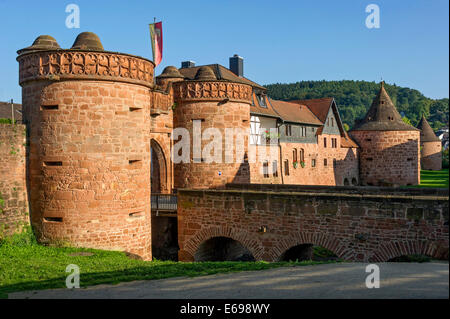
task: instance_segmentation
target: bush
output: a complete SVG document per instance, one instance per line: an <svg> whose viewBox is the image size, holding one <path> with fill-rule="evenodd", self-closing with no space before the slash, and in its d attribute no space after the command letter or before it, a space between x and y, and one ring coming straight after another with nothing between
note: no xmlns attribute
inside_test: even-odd
<svg viewBox="0 0 450 319"><path fill-rule="evenodd" d="M19 247L36 245L37 243L35 236L31 227L32 226L26 226L22 228L21 232L16 233L11 235L0 238L0 246L4 245L15 246Z"/></svg>
<svg viewBox="0 0 450 319"><path fill-rule="evenodd" d="M12 119L6 118L0 118L0 124L13 124L12 121Z"/></svg>

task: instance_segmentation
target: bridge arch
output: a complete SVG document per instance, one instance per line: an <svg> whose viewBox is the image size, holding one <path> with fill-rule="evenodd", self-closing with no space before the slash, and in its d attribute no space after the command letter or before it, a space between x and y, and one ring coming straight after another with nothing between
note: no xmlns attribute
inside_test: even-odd
<svg viewBox="0 0 450 319"><path fill-rule="evenodd" d="M369 259L369 261L374 262L385 262L391 259L402 256L415 254L420 255L425 255L437 259L449 259L449 252L448 243L433 241L396 241L383 244L377 249Z"/></svg>
<svg viewBox="0 0 450 319"><path fill-rule="evenodd" d="M245 231L230 227L217 226L219 227L214 227L204 228L198 231L192 238L187 241L182 249L183 251L183 255L190 255L190 259L194 260L195 256L201 245L211 239L216 238L228 238L237 242L245 248L253 256L255 260L262 260L263 252L263 248L259 241L255 240L251 234Z"/></svg>
<svg viewBox="0 0 450 319"><path fill-rule="evenodd" d="M281 261L284 257L286 253L291 249L298 246L312 245L321 246L329 250L334 253L337 257L346 260L354 260L354 252L351 250L337 238L320 233L304 232L300 232L286 238L279 242L277 246L272 250L272 260Z"/></svg>

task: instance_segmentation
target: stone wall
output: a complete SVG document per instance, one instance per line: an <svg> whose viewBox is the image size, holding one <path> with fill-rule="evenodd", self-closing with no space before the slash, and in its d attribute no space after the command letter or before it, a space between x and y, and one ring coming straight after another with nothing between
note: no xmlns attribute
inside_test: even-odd
<svg viewBox="0 0 450 319"><path fill-rule="evenodd" d="M357 142L360 147L360 154L359 158L360 164L360 177L362 185L373 185L377 186L398 185L416 185L420 184L420 148L419 143L420 135L420 131L350 131L351 136Z"/></svg>
<svg viewBox="0 0 450 319"><path fill-rule="evenodd" d="M341 147L340 142L341 137L337 135L319 135L319 140L317 144L309 143L280 143L280 145L266 146L257 146L257 154L258 160L254 163L250 163L250 183L278 184L319 185L344 185L344 181L347 180L349 184L359 184L359 166L357 148L347 148ZM268 174L264 174L263 160L267 160L268 164ZM294 166L293 162L294 158L294 149L297 155L298 166ZM335 148L332 147L331 138L336 138L337 143ZM301 156L301 152L303 152L304 167L300 166ZM260 150L265 148L265 158L260 156ZM269 155L272 146L274 154L273 159ZM324 147L323 138L327 138L327 147ZM277 174L274 174L273 165L276 165L277 170ZM288 173L286 169L286 162L288 165Z"/></svg>
<svg viewBox="0 0 450 319"><path fill-rule="evenodd" d="M214 237L227 237L237 241L250 251L256 260L278 261L288 249L301 244L312 244L322 246L332 251L342 259L357 261L385 261L398 256L410 254L424 254L439 258L448 258L448 190L412 190L408 189L352 187L305 187L290 185L235 185L227 190L178 190L178 214L179 260L186 261L193 260L201 244Z"/></svg>
<svg viewBox="0 0 450 319"><path fill-rule="evenodd" d="M442 141L437 141L435 142L425 142L421 143L421 156L420 160L421 164L421 169L428 170L442 170Z"/></svg>
<svg viewBox="0 0 450 319"><path fill-rule="evenodd" d="M189 158L190 162L186 163L174 163L174 176L175 188L191 187L202 188L206 188L224 185L231 182L244 183L249 183L249 176L248 163L242 163L236 160L238 155L236 151L235 142L243 142L243 152L247 153L247 144L248 136L243 136L240 141L235 137L229 140L230 143L227 144L225 129L239 129L244 132L248 132L250 128L249 119L249 104L241 102L228 102L223 104L213 101L188 102L178 101L174 113L174 128L185 128L189 131L190 137L190 151ZM216 135L220 138L219 143L222 148L218 162L208 163L202 160L201 155L195 158L194 147L195 139L199 140L200 136L194 136L193 127L195 120L198 120L201 126L202 137L208 129L215 129L221 133ZM203 150L209 143L213 141L213 137L199 141L200 149ZM226 154L231 154L234 158L227 162ZM174 137L178 139L173 144L179 143L180 137ZM232 152L227 152L228 149L233 150Z"/></svg>
<svg viewBox="0 0 450 319"><path fill-rule="evenodd" d="M25 126L20 124L13 125L7 124L0 124L0 219L0 237L3 233L10 234L24 225L29 225L28 204L26 186L26 135Z"/></svg>
<svg viewBox="0 0 450 319"><path fill-rule="evenodd" d="M46 81L28 82L24 84L22 92L25 122L29 123L30 139L30 168L29 181L31 220L39 242L65 241L75 246L114 250L123 250L151 260L150 171L150 89L141 85L104 81L68 81Z"/></svg>

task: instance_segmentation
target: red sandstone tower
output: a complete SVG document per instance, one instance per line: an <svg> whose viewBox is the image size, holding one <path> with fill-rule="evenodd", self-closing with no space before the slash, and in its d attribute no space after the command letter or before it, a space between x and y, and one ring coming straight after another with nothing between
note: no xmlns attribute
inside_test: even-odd
<svg viewBox="0 0 450 319"><path fill-rule="evenodd" d="M350 133L360 147L360 178L363 185L416 185L420 183L419 142L420 134L419 130L403 122L401 117L391 100L384 87L384 82L382 82L381 87L370 108L364 119L353 128Z"/></svg>
<svg viewBox="0 0 450 319"><path fill-rule="evenodd" d="M435 134L433 130L424 116L423 116L417 127L420 131L421 163L421 168L427 170L442 170L442 144L439 138Z"/></svg>
<svg viewBox="0 0 450 319"><path fill-rule="evenodd" d="M126 54L105 51L98 37L94 33L84 32L77 37L71 49L60 49L55 39L49 36L39 36L32 46L18 51L18 58L23 101L24 117L30 138L28 171L31 217L33 226L39 241L44 242L63 241L78 246L127 251L151 260L150 167L150 97L153 86L154 63L143 58Z"/></svg>
<svg viewBox="0 0 450 319"><path fill-rule="evenodd" d="M249 85L229 81L219 80L210 66L204 66L199 68L193 80L188 80L173 82L173 88L175 105L174 116L174 128L186 128L191 136L189 162L174 163L174 174L175 188L189 187L194 188L206 188L218 186L222 186L227 183L238 183L249 182L249 172L248 163L242 163L234 149L233 158L228 164L225 154L227 148L236 143L235 137L227 146L225 128L241 129L248 133L238 142L243 142L244 148L244 154L248 152L247 140L250 129L250 109L252 89ZM201 137L194 134L194 123L201 126L201 134L210 129L217 129L223 138L220 142L222 146L221 158L223 162L217 162L207 163L201 158L201 154L196 155L193 139ZM205 138L200 144L201 151L213 138Z"/></svg>

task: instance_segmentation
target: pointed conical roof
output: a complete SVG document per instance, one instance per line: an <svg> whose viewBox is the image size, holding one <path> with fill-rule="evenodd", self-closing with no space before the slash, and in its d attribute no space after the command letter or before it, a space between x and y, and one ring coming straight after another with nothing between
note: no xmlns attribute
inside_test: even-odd
<svg viewBox="0 0 450 319"><path fill-rule="evenodd" d="M435 134L433 130L426 119L424 115L422 115L422 117L417 127L421 132L420 134L420 138L421 142L439 142L440 140Z"/></svg>
<svg viewBox="0 0 450 319"><path fill-rule="evenodd" d="M356 124L352 131L415 131L417 129L410 125L403 122L402 118L389 96L384 87L384 82L381 82L381 86L379 91L365 117L363 120Z"/></svg>

